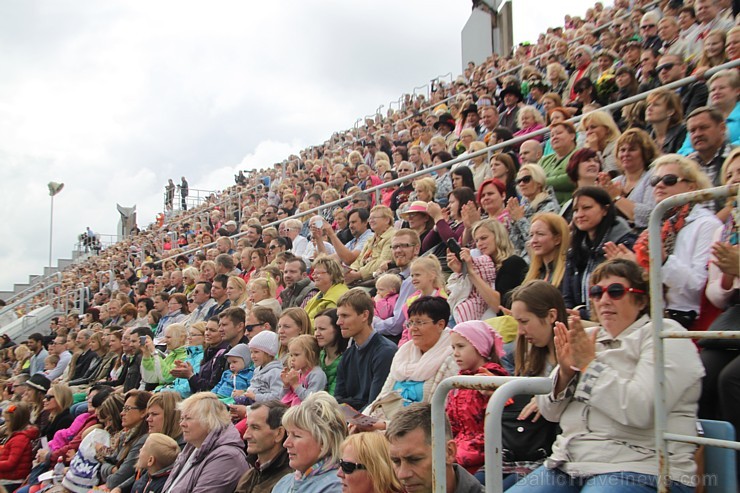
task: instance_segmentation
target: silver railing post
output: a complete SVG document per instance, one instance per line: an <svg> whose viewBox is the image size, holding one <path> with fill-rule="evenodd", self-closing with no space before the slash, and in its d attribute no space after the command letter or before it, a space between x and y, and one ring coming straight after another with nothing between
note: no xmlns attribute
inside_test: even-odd
<svg viewBox="0 0 740 493"><path fill-rule="evenodd" d="M445 420L445 404L448 393L454 389L495 390L488 403L486 411L484 437L485 435L485 461L486 491L502 492L502 451L501 420L504 407L507 401L514 396L524 394L546 394L552 391L552 379L545 377L518 377L454 376L440 382L431 399L432 427L433 493L446 493L446 464L445 455L446 451Z"/></svg>

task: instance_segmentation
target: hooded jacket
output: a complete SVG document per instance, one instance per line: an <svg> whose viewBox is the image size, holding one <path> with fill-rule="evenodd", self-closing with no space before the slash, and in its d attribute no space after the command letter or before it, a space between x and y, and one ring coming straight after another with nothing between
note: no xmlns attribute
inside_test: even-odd
<svg viewBox="0 0 740 493"><path fill-rule="evenodd" d="M203 346L199 345L200 346L190 346L186 348L187 356L186 362L191 364L195 372L200 368L204 355L204 351ZM189 397L193 392L189 380L184 378L176 378L173 383L173 389L179 393L184 398L182 399Z"/></svg>
<svg viewBox="0 0 740 493"><path fill-rule="evenodd" d="M7 480L23 480L31 471L33 457L32 454L32 441L39 438L39 432L37 428L29 425L26 429L12 433L10 437L4 445L0 454L0 479Z"/></svg>
<svg viewBox="0 0 740 493"><path fill-rule="evenodd" d="M244 450L244 443L235 427L230 424L225 427L211 431L204 441L201 447L197 449L189 443L178 456L163 490L172 493L232 493L242 475L249 469ZM193 454L191 467L179 477Z"/></svg>
<svg viewBox="0 0 740 493"><path fill-rule="evenodd" d="M247 367L235 374L230 370L225 370L220 381L211 391L220 397L231 397L233 390L246 390L250 384L254 370L251 368Z"/></svg>

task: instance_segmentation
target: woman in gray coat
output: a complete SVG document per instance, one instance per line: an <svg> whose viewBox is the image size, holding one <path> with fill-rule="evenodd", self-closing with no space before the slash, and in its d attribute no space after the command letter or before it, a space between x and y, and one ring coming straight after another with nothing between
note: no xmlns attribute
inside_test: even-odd
<svg viewBox="0 0 740 493"><path fill-rule="evenodd" d="M210 392L201 392L193 395L179 405L181 416L181 427L186 445L176 461L168 480L163 489L163 493L233 493L240 478L249 468L244 450L244 442L232 423L227 408L219 401L217 396Z"/></svg>

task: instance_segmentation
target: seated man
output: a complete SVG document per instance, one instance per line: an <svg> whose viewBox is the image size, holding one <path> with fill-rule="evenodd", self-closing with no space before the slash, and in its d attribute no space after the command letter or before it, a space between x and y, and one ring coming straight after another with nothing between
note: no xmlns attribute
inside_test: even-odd
<svg viewBox="0 0 740 493"><path fill-rule="evenodd" d="M390 454L395 473L408 492L431 493L433 482L432 457L432 431L431 405L424 403L414 403L400 410L391 421L386 432L386 436L390 443ZM481 493L485 490L475 477L462 467L454 463L457 451L449 422L445 416L446 458L446 493Z"/></svg>
<svg viewBox="0 0 740 493"><path fill-rule="evenodd" d="M372 208L369 217L369 224L375 235L366 242L359 255L351 265L345 276L345 280L347 284L371 279L380 266L391 259L391 239L396 230L393 227L394 216L390 208L380 205Z"/></svg>

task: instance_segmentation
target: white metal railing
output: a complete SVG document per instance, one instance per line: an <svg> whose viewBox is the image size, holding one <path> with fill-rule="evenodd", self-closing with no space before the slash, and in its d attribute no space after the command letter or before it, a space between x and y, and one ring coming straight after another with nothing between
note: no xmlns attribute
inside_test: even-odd
<svg viewBox="0 0 740 493"><path fill-rule="evenodd" d="M446 464L445 455L447 439L445 435L445 404L448 393L454 389L496 390L488 401L485 415L484 430L485 443L484 447L486 491L503 492L502 443L501 420L504 407L509 399L521 394L546 394L552 391L553 381L547 377L457 376L447 378L439 384L431 399L433 464L433 493L446 493Z"/></svg>
<svg viewBox="0 0 740 493"><path fill-rule="evenodd" d="M663 294L662 262L650 261L650 281L651 315L654 345L654 394L655 433L658 455L658 492L668 493L671 481L669 474L670 469L668 447L668 441L675 441L740 450L740 442L677 434L667 432L666 390L665 385L665 352L664 343L666 338L678 338L735 339L740 337L740 331L709 332L697 331L665 331L663 321L665 305ZM648 226L649 242L649 255L651 259L661 259L663 246L661 235L661 230L664 214L672 208L689 203L704 202L724 198L738 193L739 185L733 185L680 194L668 198L657 204L651 213Z"/></svg>
<svg viewBox="0 0 740 493"><path fill-rule="evenodd" d="M61 282L62 278L62 273L58 271L50 273L44 276L39 276L30 281L30 285L26 288L6 299L6 303L10 304L14 302L27 294L32 291L37 290L43 287L45 282L46 282L52 278L57 278L57 282Z"/></svg>

